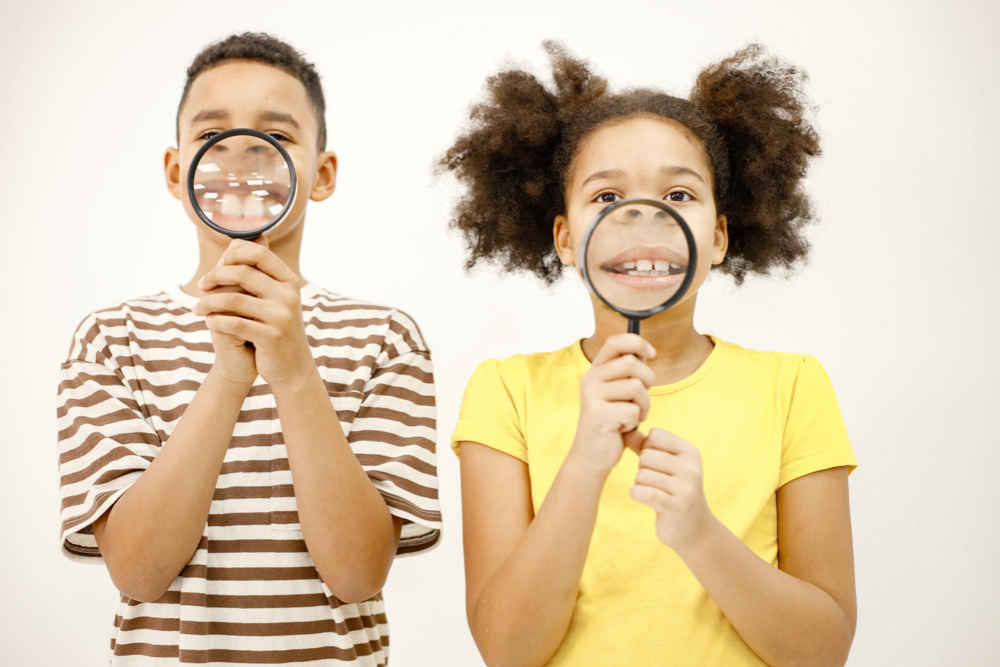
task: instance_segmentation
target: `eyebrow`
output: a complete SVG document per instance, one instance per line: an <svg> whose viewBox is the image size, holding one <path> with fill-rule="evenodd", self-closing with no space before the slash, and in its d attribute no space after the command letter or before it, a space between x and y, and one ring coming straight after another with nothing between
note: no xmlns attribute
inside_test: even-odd
<svg viewBox="0 0 1000 667"><path fill-rule="evenodd" d="M705 183L704 178L697 172L687 167L681 166L665 166L660 169L661 173L668 175L690 175ZM625 174L621 169L610 169L596 172L586 178L581 185L581 187L594 180L616 178Z"/></svg>
<svg viewBox="0 0 1000 667"><path fill-rule="evenodd" d="M209 120L223 120L229 118L229 114L227 110L215 109L213 110L201 110L192 118L191 123L192 125L199 122Z"/></svg>
<svg viewBox="0 0 1000 667"><path fill-rule="evenodd" d="M262 121L282 123L288 124L300 130L300 125L292 115L287 113L269 110L262 112L259 118Z"/></svg>
<svg viewBox="0 0 1000 667"><path fill-rule="evenodd" d="M300 129L300 125L296 119L290 114L272 110L268 110L261 113L259 117L259 121L270 122L284 123ZM193 125L202 121L215 120L222 120L229 119L230 115L228 111L224 109L206 109L198 112L192 119L191 124Z"/></svg>

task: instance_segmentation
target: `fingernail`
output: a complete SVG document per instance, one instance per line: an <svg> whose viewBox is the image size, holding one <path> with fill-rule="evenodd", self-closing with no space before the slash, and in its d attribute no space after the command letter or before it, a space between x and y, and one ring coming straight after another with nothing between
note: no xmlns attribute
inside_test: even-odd
<svg viewBox="0 0 1000 667"><path fill-rule="evenodd" d="M200 287L198 288L203 288L205 283L205 277L203 277L199 279L197 285Z"/></svg>

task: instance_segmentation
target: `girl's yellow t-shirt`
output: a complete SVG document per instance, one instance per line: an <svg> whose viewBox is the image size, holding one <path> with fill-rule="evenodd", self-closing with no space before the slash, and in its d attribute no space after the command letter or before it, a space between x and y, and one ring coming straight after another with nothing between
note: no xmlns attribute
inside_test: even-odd
<svg viewBox="0 0 1000 667"><path fill-rule="evenodd" d="M675 433L699 448L703 462L705 496L713 513L763 560L778 567L776 489L792 479L827 468L847 465L850 473L857 464L828 374L816 359L808 355L750 350L708 335L715 347L698 371L676 383L650 388L651 410L640 430L658 427ZM637 457L626 451L606 481L572 619L561 647L548 664L580 666L659 665L733 666L766 664L752 652L677 554L656 539L653 510L627 495L637 473ZM513 456L529 465L533 506L537 512L573 442L579 413L580 376L590 367L579 341L557 351L486 360L476 369L466 389L458 423L450 441L457 455L462 441L477 442Z"/></svg>

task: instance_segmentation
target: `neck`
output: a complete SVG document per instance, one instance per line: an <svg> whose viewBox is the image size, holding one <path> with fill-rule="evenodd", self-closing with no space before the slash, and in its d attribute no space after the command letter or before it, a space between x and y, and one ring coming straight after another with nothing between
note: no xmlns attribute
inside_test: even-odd
<svg viewBox="0 0 1000 667"><path fill-rule="evenodd" d="M199 248L199 261L194 275L182 288L184 292L200 297L204 294L196 284L205 274L216 266L222 255L231 243L230 239L200 224L197 228ZM268 238L269 249L296 274L302 284L308 282L301 273L299 263L304 227L303 220L293 228L275 239Z"/></svg>
<svg viewBox="0 0 1000 667"><path fill-rule="evenodd" d="M641 336L656 348L656 355L646 362L656 375L656 385L670 384L686 378L698 369L711 353L714 343L696 331L693 322L696 299L696 294L667 310L642 321L640 328ZM592 361L610 336L627 332L628 320L618 313L609 309L594 298L595 332L583 342L583 350L586 357Z"/></svg>

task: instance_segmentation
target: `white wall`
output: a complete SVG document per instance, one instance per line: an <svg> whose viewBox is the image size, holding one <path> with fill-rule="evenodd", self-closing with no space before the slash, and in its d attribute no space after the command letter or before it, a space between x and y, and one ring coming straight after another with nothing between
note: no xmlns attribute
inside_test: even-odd
<svg viewBox="0 0 1000 667"><path fill-rule="evenodd" d="M809 72L826 153L808 181L824 221L812 231L813 261L792 280L753 280L737 291L727 279L710 280L699 299L698 327L749 347L814 353L833 378L860 464L851 481L860 618L850 665L995 665L990 636L998 623L998 452L996 314L998 91L997 2L633 2L505 2L502 11L480 11L468 2L243 2L7 2L2 15L0 312L4 313L0 435L4 455L0 643L0 664L97 664L104 662L117 594L103 568L73 565L59 554L54 412L57 369L76 323L87 312L188 279L195 267L194 228L162 185L161 151L174 141L174 114L187 63L206 42L246 29L270 31L308 53L325 78L331 141L341 163L338 193L310 211L303 265L306 275L333 290L405 308L418 319L435 353L439 400L441 494L446 526L443 544L433 554L396 563L387 592L395 665L480 665L464 619L458 467L447 443L468 374L484 358L559 347L591 330L584 288L571 280L549 291L526 279L464 274L461 241L445 230L455 184L431 179L432 159L447 148L486 77L507 57L543 68L542 38L559 37L619 85L655 85L686 94L699 68L756 37ZM381 216L361 215L374 204Z"/></svg>

